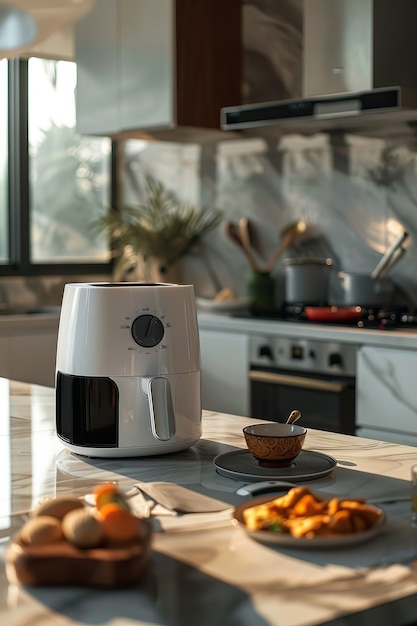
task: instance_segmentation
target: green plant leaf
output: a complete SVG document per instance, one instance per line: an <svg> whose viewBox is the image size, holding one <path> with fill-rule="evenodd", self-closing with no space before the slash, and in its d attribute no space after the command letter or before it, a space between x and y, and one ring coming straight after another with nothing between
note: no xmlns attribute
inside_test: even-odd
<svg viewBox="0 0 417 626"><path fill-rule="evenodd" d="M162 183L150 177L146 177L146 201L136 207L128 206L124 207L119 211L114 210L98 219L92 224L93 228L105 233L109 236L116 251L122 258L127 247L136 252L141 254L145 260L151 258L158 259L165 264L172 264L190 251L202 237L212 230L221 222L223 215L222 211L215 209L198 208L194 206L181 203L173 193L166 191Z"/></svg>

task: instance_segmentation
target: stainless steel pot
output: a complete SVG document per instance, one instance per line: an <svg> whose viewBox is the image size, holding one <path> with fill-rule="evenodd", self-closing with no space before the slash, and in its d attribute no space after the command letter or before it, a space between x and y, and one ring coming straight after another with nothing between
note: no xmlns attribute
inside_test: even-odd
<svg viewBox="0 0 417 626"><path fill-rule="evenodd" d="M340 281L342 304L352 306L366 306L368 307L389 305L394 291L394 285L389 278L371 278L372 275L346 272L338 272L338 277Z"/></svg>
<svg viewBox="0 0 417 626"><path fill-rule="evenodd" d="M292 304L317 305L328 303L329 283L332 263L331 259L300 257L302 258L288 258L284 260L285 272L285 299L287 303Z"/></svg>

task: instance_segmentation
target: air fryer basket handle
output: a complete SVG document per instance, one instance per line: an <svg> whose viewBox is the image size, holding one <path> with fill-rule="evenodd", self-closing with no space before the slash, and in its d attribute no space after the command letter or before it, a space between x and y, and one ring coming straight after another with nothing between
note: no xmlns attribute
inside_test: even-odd
<svg viewBox="0 0 417 626"><path fill-rule="evenodd" d="M151 423L151 427L153 435L156 439L164 441L168 440L174 436L176 431L175 417L172 402L171 390L169 381L163 377L154 377L149 380L148 387L148 395Z"/></svg>

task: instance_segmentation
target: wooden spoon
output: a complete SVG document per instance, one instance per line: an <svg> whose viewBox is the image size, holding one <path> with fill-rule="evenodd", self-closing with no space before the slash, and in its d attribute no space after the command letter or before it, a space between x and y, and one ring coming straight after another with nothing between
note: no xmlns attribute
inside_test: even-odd
<svg viewBox="0 0 417 626"><path fill-rule="evenodd" d="M281 231L280 243L279 243L278 247L267 264L265 270L271 272L283 253L290 248L293 244L302 240L309 239L312 235L313 230L312 227L302 220L291 223Z"/></svg>
<svg viewBox="0 0 417 626"><path fill-rule="evenodd" d="M252 250L252 244L250 235L249 222L248 218L242 217L239 221L239 232L241 241L248 259L250 258L250 262L251 268L255 271L259 273L260 269L254 256Z"/></svg>
<svg viewBox="0 0 417 626"><path fill-rule="evenodd" d="M299 420L301 416L301 412L298 410L293 410L290 414L286 422L288 424L292 424Z"/></svg>
<svg viewBox="0 0 417 626"><path fill-rule="evenodd" d="M244 254L248 261L251 268L254 272L258 271L256 263L250 251L248 252L242 241L238 226L233 222L229 221L225 223L225 231L227 236Z"/></svg>

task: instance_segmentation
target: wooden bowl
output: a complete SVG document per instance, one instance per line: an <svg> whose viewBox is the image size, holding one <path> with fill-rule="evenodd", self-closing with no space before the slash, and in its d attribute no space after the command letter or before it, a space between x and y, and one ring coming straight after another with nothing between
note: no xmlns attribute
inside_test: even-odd
<svg viewBox="0 0 417 626"><path fill-rule="evenodd" d="M8 546L6 552L6 574L9 582L29 586L82 586L102 588L121 588L131 586L139 582L147 570L151 560L152 526L147 520L139 520L141 535L138 541L125 544L112 545L91 549L77 549L66 541L30 547L22 542L20 535L16 535Z"/></svg>
<svg viewBox="0 0 417 626"><path fill-rule="evenodd" d="M287 466L296 458L301 451L306 437L307 430L299 425L273 422L250 425L242 429L248 449L261 465L266 467L277 466Z"/></svg>

